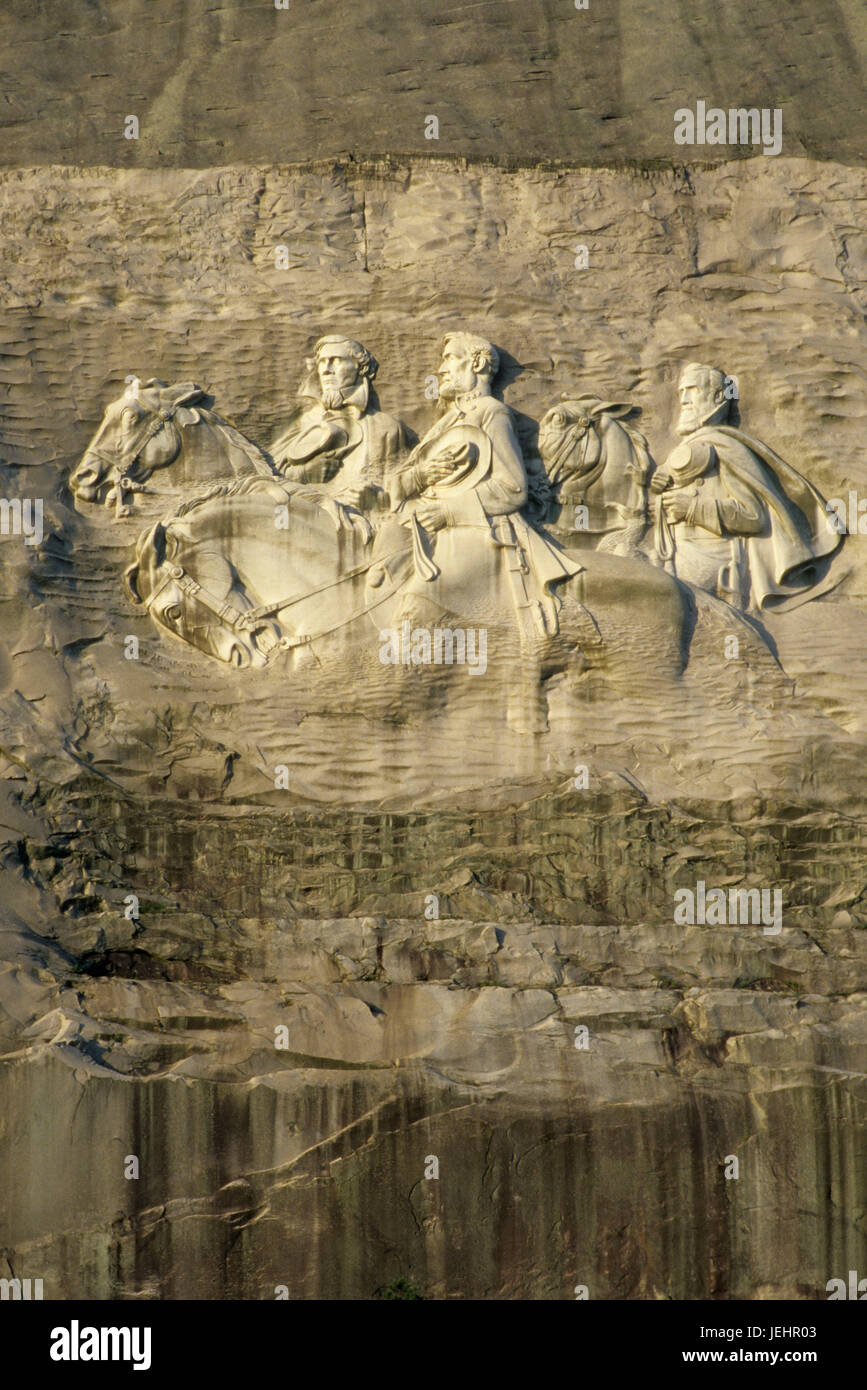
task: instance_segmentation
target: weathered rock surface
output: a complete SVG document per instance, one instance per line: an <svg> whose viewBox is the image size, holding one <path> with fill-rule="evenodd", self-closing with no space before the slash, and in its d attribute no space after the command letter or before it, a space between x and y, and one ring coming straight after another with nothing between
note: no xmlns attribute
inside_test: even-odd
<svg viewBox="0 0 867 1390"><path fill-rule="evenodd" d="M331 328L357 335L377 352L382 405L422 432L435 413L425 398L442 332L456 323L476 322L505 351L505 395L532 454L537 420L563 390L588 389L636 402L657 459L671 446L677 370L689 358L717 360L737 374L744 422L833 498L864 489L862 367L865 349L864 177L859 171L801 161L765 160L701 173L513 172L420 162L287 170L42 172L6 174L0 187L6 245L3 447L10 492L46 498L45 541L40 548L3 537L9 595L2 667L9 689L0 741L18 759L49 758L45 775L61 781L83 762L122 782L192 794L262 797L273 784L273 765L291 762L297 796L343 802L350 781L354 804L414 804L498 781L562 784L577 763L591 763L597 783L620 778L651 796L736 797L786 793L860 815L866 672L863 660L865 571L863 536L848 537L827 599L765 621L780 662L724 659L728 620L719 611L700 620L683 692L649 694L661 660L652 645L640 655L645 697L635 704L631 684L588 701L589 680L551 679L546 690L550 737L531 748L468 680L466 720L433 719L418 739L364 702L381 669L374 640L367 669L350 693L308 672L244 682L165 641L119 591L118 576L160 496L117 524L108 509L74 504L65 482L126 374L202 381L241 430L266 447L292 408L305 352L319 331ZM332 720L345 718L351 695L357 735L334 741ZM589 246L590 269L574 269L576 237ZM141 661L123 660L127 634L141 639ZM452 756L471 729L473 759ZM274 250L290 250L290 270L275 269ZM20 592L42 594L43 604L21 605ZM66 710L77 720L70 754Z"/></svg>
<svg viewBox="0 0 867 1390"><path fill-rule="evenodd" d="M823 1297L826 1280L863 1262L867 1240L862 1211L867 1080L867 937L859 915L827 907L810 925L767 936L757 927L686 927L636 917L642 889L590 914L565 892L548 916L521 849L472 851L472 826L446 816L405 818L278 818L240 807L217 834L206 806L193 817L164 802L150 834L99 789L66 804L80 828L45 839L39 816L10 807L4 870L2 1163L19 1196L4 1225L6 1259L17 1274L40 1273L54 1296L271 1298L280 1284L294 1297L364 1298L402 1277L431 1297L568 1298L579 1282L596 1298ZM541 807L569 862L587 863L575 816ZM548 836L529 807L532 853L545 860ZM357 916L308 915L312 905L344 899ZM142 892L139 922L124 919L122 892ZM425 897L438 892L441 919L425 920ZM138 1181L123 1178L128 1155L141 1158ZM439 1179L424 1178L430 1156L439 1159ZM737 1181L724 1176L733 1155L740 1165ZM600 874L617 855L600 852Z"/></svg>
<svg viewBox="0 0 867 1390"><path fill-rule="evenodd" d="M347 690L229 672L166 642L127 603L118 584L147 508L125 521L73 502L65 481L126 373L201 380L245 432L265 445L286 418L310 340L331 327L367 341L379 357L382 404L421 430L432 416L423 393L443 330L471 320L509 353L506 392L529 448L542 410L576 384L636 399L657 458L669 444L677 367L694 356L738 373L743 418L830 497L864 489L864 174L854 168L783 159L692 172L502 171L421 160L201 172L67 169L9 172L0 181L4 245L0 422L5 495L45 497L46 537L37 548L3 536L0 878L0 1188L17 1193L0 1226L0 1253L17 1276L44 1277L47 1297L272 1297L278 1284L297 1297L367 1297L402 1276L432 1297L569 1298L584 1283L594 1298L824 1297L827 1280L867 1266L864 1190L867 894L864 853L864 538L847 538L836 590L768 623L783 669L727 664L713 623L703 627L692 674L674 705L654 701L652 661L645 688L594 700L552 683L545 737L510 741L494 714L467 727L389 724ZM784 927L674 925L674 892L697 882L781 891ZM274 789L273 763L292 764L291 790ZM590 270L574 269L574 243L589 245ZM123 658L125 634L140 636L140 661ZM275 270L275 245L290 246L292 270ZM587 791L571 784L576 761L592 771ZM124 1179L125 1156L140 1158L140 1178Z"/></svg>
<svg viewBox="0 0 867 1390"><path fill-rule="evenodd" d="M569 0L534 0L449 6L428 0L396 5L374 0L338 5L310 0L277 11L272 0L230 0L216 7L203 0L126 0L122 6L65 0L61 20L52 6L5 0L2 17L2 162L196 166L306 159L312 154L442 153L521 160L560 159L575 163L681 158L673 141L674 111L702 99L710 105L782 109L785 152L856 163L867 155L865 80L867 19L859 0L788 0L784 6L757 5L751 0L691 0L687 8L667 0L593 0L581 11ZM707 145L688 156L718 161L732 152ZM139 140L124 139L124 120L131 113L141 120ZM425 119L438 115L439 140L425 139Z"/></svg>

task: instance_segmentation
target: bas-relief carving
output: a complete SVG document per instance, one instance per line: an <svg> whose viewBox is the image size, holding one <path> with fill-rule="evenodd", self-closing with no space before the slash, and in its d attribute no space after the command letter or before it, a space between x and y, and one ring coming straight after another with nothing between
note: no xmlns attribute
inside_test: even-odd
<svg viewBox="0 0 867 1390"><path fill-rule="evenodd" d="M649 519L647 485L654 466L646 441L631 419L640 412L628 403L607 402L597 396L565 394L561 403L549 410L540 423L539 448L556 501L548 516L548 523L558 536L568 537L570 545L638 557Z"/></svg>
<svg viewBox="0 0 867 1390"><path fill-rule="evenodd" d="M641 553L685 583L706 591L740 609L757 611L801 601L820 583L841 540L828 523L827 505L815 487L768 447L733 424L734 402L725 395L728 378L721 370L692 362L683 370L679 383L680 411L676 428L683 440L657 469L643 437L628 417L637 413L628 404L603 402L594 396L566 397L543 418L540 427L540 449L558 503L550 522L556 534L568 536L570 544L626 555Z"/></svg>
<svg viewBox="0 0 867 1390"><path fill-rule="evenodd" d="M491 393L499 363L498 353L488 341L460 332L445 338L439 372L439 394L445 410L425 435L391 486L397 515L410 528L416 553L423 557L416 576L430 587L425 594L446 612L471 613L480 590L486 596L499 595L498 611L512 611L524 646L531 648L534 641L558 634L560 599L554 586L581 573L583 567L521 514L528 499L526 471L510 410Z"/></svg>
<svg viewBox="0 0 867 1390"><path fill-rule="evenodd" d="M734 425L721 371L690 363L679 385L681 443L657 469L630 403L570 393L541 419L538 448L547 473L547 496L533 484L508 407L492 393L500 358L491 342L455 331L442 344L439 417L414 448L409 430L381 409L372 386L377 364L368 349L353 340L328 336L316 343L298 403L268 455L203 405L204 393L190 383L169 388L153 380L114 403L70 479L80 499L112 501L119 516L162 469L186 499L141 536L126 576L127 593L162 629L207 654L241 667L346 650L404 623L462 623L492 629L523 693L518 723L532 731L539 723L527 710L547 673L598 665L615 684L640 678L648 663L676 679L688 658L689 594L698 590L726 603L730 614L804 600L823 579L841 537L828 526L823 498L793 467Z"/></svg>
<svg viewBox="0 0 867 1390"><path fill-rule="evenodd" d="M691 363L682 373L679 385L681 407L676 431L684 438L650 482L656 499L654 540L657 558L678 578L714 593L737 607L758 610L802 597L822 577L823 563L840 547L840 538L829 526L825 501L809 482L768 447L729 423L733 403L725 395L726 376L717 369Z"/></svg>
<svg viewBox="0 0 867 1390"><path fill-rule="evenodd" d="M216 478L273 473L269 457L230 423L206 407L207 394L192 382L168 386L154 377L143 386L135 378L120 397L109 405L99 428L69 478L72 493L84 502L102 502L114 508L116 517L130 516L133 495L158 488L161 480L171 474L170 489L192 491Z"/></svg>
<svg viewBox="0 0 867 1390"><path fill-rule="evenodd" d="M292 481L320 484L323 494L366 511L387 505L386 481L407 451L411 436L400 421L381 410L373 385L379 365L365 346L352 340L331 335L320 339L315 345L299 395L299 404L270 450L276 470Z"/></svg>

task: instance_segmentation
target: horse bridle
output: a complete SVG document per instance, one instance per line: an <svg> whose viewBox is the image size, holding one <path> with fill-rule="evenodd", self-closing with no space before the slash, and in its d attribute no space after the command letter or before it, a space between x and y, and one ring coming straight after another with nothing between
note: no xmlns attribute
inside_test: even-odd
<svg viewBox="0 0 867 1390"><path fill-rule="evenodd" d="M194 598L214 616L218 617L234 630L242 627L241 619L246 615L227 601L221 601L207 591L179 565L167 564L165 577L143 602L149 613L156 599L172 581L190 598Z"/></svg>
<svg viewBox="0 0 867 1390"><path fill-rule="evenodd" d="M87 451L107 466L114 487L116 512L118 516L126 515L126 495L136 490L136 486L129 474L135 467L149 442L172 422L184 398L179 398L167 407L162 407L145 419L137 435L133 438L121 459L113 458L97 447L92 447Z"/></svg>

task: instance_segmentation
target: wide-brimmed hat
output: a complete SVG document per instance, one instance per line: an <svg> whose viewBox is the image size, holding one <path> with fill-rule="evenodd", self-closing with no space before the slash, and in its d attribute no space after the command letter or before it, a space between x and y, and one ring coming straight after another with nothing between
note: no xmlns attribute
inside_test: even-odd
<svg viewBox="0 0 867 1390"><path fill-rule="evenodd" d="M351 433L342 423L327 418L312 422L297 433L291 433L285 444L279 441L279 452L286 461L297 464L305 463L320 454L345 452L352 442ZM361 432L359 428L357 433L360 440Z"/></svg>
<svg viewBox="0 0 867 1390"><path fill-rule="evenodd" d="M475 426L467 424L457 424L426 444L422 443L418 450L417 461L426 462L452 447L469 444L468 457L464 462L458 465L452 475L440 483L425 490L427 496L439 498L470 490L478 485L487 475L491 469L493 452L490 438L484 431Z"/></svg>

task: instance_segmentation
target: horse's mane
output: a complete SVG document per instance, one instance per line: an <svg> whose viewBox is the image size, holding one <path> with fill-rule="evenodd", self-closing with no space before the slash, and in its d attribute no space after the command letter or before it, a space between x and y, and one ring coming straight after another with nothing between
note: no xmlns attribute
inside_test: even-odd
<svg viewBox="0 0 867 1390"><path fill-rule="evenodd" d="M654 465L647 440L643 433L626 420L621 418L616 421L629 437L633 447L637 462L639 480L643 483L647 482Z"/></svg>
<svg viewBox="0 0 867 1390"><path fill-rule="evenodd" d="M182 503L174 514L177 519L183 517L196 508L216 498L231 496L244 489L244 483L250 483L247 476L215 483L197 496Z"/></svg>
<svg viewBox="0 0 867 1390"><path fill-rule="evenodd" d="M239 451L250 463L254 472L261 476L269 476L273 473L269 454L248 438L232 423L211 410L199 408L199 416L215 430L223 435L227 443Z"/></svg>

